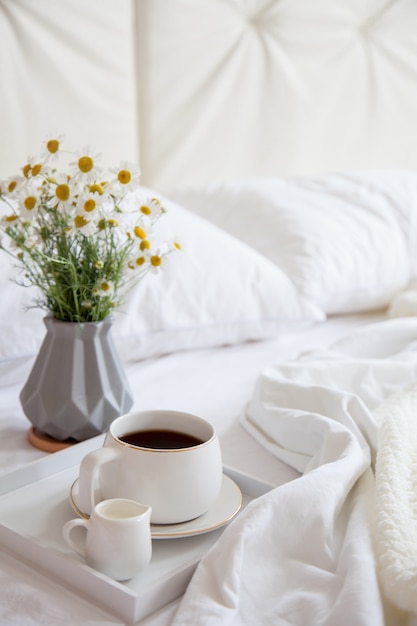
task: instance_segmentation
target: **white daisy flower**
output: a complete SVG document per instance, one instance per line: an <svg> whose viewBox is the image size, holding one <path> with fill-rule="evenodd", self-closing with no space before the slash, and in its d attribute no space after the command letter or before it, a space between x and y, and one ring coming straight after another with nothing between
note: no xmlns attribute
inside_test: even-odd
<svg viewBox="0 0 417 626"><path fill-rule="evenodd" d="M92 193L97 193L105 199L111 201L111 193L112 189L110 183L106 181L94 181L88 185L88 191Z"/></svg>
<svg viewBox="0 0 417 626"><path fill-rule="evenodd" d="M41 198L39 190L34 184L29 183L25 187L19 194L17 197L18 201L18 210L22 218L32 221L35 218L38 212L39 208L41 204Z"/></svg>
<svg viewBox="0 0 417 626"><path fill-rule="evenodd" d="M137 164L126 161L121 161L117 168L112 168L111 170L115 175L114 181L112 181L113 185L124 191L132 191L136 189L140 186L139 180L140 174L140 170Z"/></svg>
<svg viewBox="0 0 417 626"><path fill-rule="evenodd" d="M45 139L42 144L41 148L41 152L40 157L45 161L52 161L58 159L62 150L62 145L65 137L63 134L55 133L50 133Z"/></svg>
<svg viewBox="0 0 417 626"><path fill-rule="evenodd" d="M162 214L166 212L160 201L156 198L152 198L148 197L144 202L139 201L139 212L144 216L150 219L154 219L159 218Z"/></svg>
<svg viewBox="0 0 417 626"><path fill-rule="evenodd" d="M13 198L13 196L17 194L27 182L23 176L11 176L0 184L1 193L7 194L7 196Z"/></svg>
<svg viewBox="0 0 417 626"><path fill-rule="evenodd" d="M89 236L94 235L97 231L97 226L94 220L90 220L84 215L76 214L73 220L73 223L67 234L71 237L72 236L77 233L81 233L84 235Z"/></svg>
<svg viewBox="0 0 417 626"><path fill-rule="evenodd" d="M90 220L93 219L97 220L99 216L100 208L102 207L104 200L103 196L98 193L87 190L82 193L78 198L76 204L77 215L86 215Z"/></svg>
<svg viewBox="0 0 417 626"><path fill-rule="evenodd" d="M169 248L169 251L185 251L184 246L181 242L179 237L178 239L174 234L174 239L168 244Z"/></svg>
<svg viewBox="0 0 417 626"><path fill-rule="evenodd" d="M151 273L156 274L160 273L163 268L165 261L166 253L164 253L159 249L150 255L149 261L150 263L150 269Z"/></svg>
<svg viewBox="0 0 417 626"><path fill-rule="evenodd" d="M35 178L45 172L45 163L37 158L32 156L27 158L27 163L23 166L22 171L24 178L28 180L34 178Z"/></svg>
<svg viewBox="0 0 417 626"><path fill-rule="evenodd" d="M139 250L139 251L135 250L131 255L127 263L128 268L136 273L144 273L150 270L150 259L149 255L145 252Z"/></svg>
<svg viewBox="0 0 417 626"><path fill-rule="evenodd" d="M101 173L102 169L99 164L102 157L102 153L94 153L88 145L80 151L76 153L78 160L69 164L72 169L72 172L74 180L85 182L91 184L95 182Z"/></svg>
<svg viewBox="0 0 417 626"><path fill-rule="evenodd" d="M139 242L145 240L149 239L149 237L152 237L152 230L144 227L144 225L142 225L139 221L133 228L131 232L132 232L132 236L137 239L138 239Z"/></svg>
<svg viewBox="0 0 417 626"><path fill-rule="evenodd" d="M100 297L112 297L114 293L114 285L110 282L109 282L104 279L103 280L99 282L95 289L93 291L94 295Z"/></svg>
<svg viewBox="0 0 417 626"><path fill-rule="evenodd" d="M57 175L54 179L49 181L49 190L53 191L48 201L48 207L53 207L57 208L61 211L68 211L76 200L76 190L73 185L72 181L68 175L62 173Z"/></svg>

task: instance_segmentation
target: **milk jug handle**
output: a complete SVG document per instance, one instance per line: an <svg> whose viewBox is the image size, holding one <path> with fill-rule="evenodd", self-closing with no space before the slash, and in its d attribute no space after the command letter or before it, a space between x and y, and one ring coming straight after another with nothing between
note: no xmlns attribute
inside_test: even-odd
<svg viewBox="0 0 417 626"><path fill-rule="evenodd" d="M89 526L89 521L84 519L74 519L65 523L63 529L63 534L64 538L69 545L79 554L85 558L86 554L85 539L84 541L84 545L82 545L71 536L73 528L78 527L84 528L86 532L88 532Z"/></svg>
<svg viewBox="0 0 417 626"><path fill-rule="evenodd" d="M99 491L99 478L100 468L104 465L117 459L119 455L119 451L115 448L109 446L105 446L87 454L81 461L79 475L79 503L81 511L90 516L95 506L100 499L97 495Z"/></svg>

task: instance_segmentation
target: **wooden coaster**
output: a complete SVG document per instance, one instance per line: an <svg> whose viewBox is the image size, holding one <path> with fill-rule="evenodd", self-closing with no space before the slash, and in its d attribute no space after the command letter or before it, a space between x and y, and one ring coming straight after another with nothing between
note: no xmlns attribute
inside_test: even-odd
<svg viewBox="0 0 417 626"><path fill-rule="evenodd" d="M73 445L77 443L77 441L73 439L69 439L62 441L57 440L53 438L46 434L42 433L37 430L32 426L28 432L28 439L31 444L36 448L49 453L55 452L64 449Z"/></svg>

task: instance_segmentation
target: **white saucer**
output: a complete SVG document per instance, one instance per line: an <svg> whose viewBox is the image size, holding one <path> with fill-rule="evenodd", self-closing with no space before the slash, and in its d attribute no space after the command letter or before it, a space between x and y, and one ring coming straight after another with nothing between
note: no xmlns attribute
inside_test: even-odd
<svg viewBox="0 0 417 626"><path fill-rule="evenodd" d="M229 477L223 474L222 486L218 497L209 511L196 519L186 522L169 525L161 525L151 524L151 534L153 539L163 539L188 537L209 532L219 528L229 522L239 511L242 505L242 494L237 484ZM78 505L79 495L79 486L77 478L71 487L69 497L71 505L75 512L80 516L87 519L89 516L80 509Z"/></svg>

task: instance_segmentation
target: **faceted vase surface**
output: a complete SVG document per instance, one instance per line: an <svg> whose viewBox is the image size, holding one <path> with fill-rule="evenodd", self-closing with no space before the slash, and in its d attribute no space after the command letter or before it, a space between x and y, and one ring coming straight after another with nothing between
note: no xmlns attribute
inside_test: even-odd
<svg viewBox="0 0 417 626"><path fill-rule="evenodd" d="M88 439L106 431L113 419L129 411L133 403L133 396L112 339L111 332L112 322L110 318L98 322L80 323L64 322L47 315L44 320L47 331L27 381L20 394L20 400L24 413L37 431L60 441L70 438L80 441Z"/></svg>

